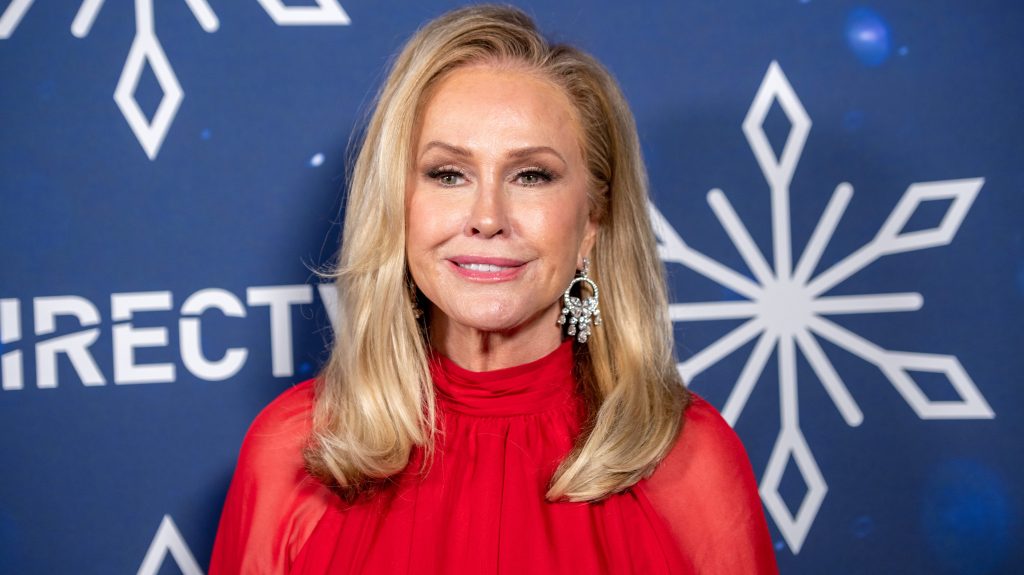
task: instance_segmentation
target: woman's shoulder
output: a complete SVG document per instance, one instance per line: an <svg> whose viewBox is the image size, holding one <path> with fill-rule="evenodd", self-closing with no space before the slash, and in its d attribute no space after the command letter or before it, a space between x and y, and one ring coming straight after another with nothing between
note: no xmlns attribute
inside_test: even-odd
<svg viewBox="0 0 1024 575"><path fill-rule="evenodd" d="M638 484L658 514L664 519L678 546L697 567L697 572L716 575L734 573L777 574L773 550L752 467L740 439L714 406L699 396L691 393L691 401L682 414L682 431L667 456L660 462L651 476Z"/></svg>
<svg viewBox="0 0 1024 575"><path fill-rule="evenodd" d="M730 457L741 456L745 461L747 456L740 439L731 426L714 406L696 393L690 392L691 401L683 413L683 421L682 430L671 455L678 457L695 452L713 452L719 457Z"/></svg>
<svg viewBox="0 0 1024 575"><path fill-rule="evenodd" d="M240 454L240 461L257 464L266 459L280 463L285 461L294 462L301 460L301 453L312 427L312 411L314 395L313 380L308 380L291 387L283 392L262 409L251 424L244 438Z"/></svg>
<svg viewBox="0 0 1024 575"><path fill-rule="evenodd" d="M211 562L210 575L234 573L284 573L332 500L329 490L306 473L303 452L311 432L314 386L312 379L294 386L283 392L262 410L253 421L243 441L234 475L224 507Z"/></svg>
<svg viewBox="0 0 1024 575"><path fill-rule="evenodd" d="M305 468L303 453L312 428L312 414L314 398L314 380L307 380L285 390L260 411L249 427L240 449L237 474L257 476L262 483L301 479Z"/></svg>
<svg viewBox="0 0 1024 575"><path fill-rule="evenodd" d="M304 469L303 451L312 428L312 413L314 394L313 380L308 380L285 390L260 411L251 424L242 442L235 474L244 478L252 477L264 484L301 478L300 470Z"/></svg>
<svg viewBox="0 0 1024 575"><path fill-rule="evenodd" d="M247 434L247 439L281 439L285 436L294 434L298 432L308 433L311 426L314 397L314 378L297 384L287 389L281 393L260 411L252 423Z"/></svg>
<svg viewBox="0 0 1024 575"><path fill-rule="evenodd" d="M717 477L724 479L735 475L737 471L750 467L746 452L737 434L714 406L698 395L690 391L690 402L681 414L682 420L681 431L670 451L658 465L648 480L650 490L670 489L674 491L680 487L680 482L699 477L704 481Z"/></svg>

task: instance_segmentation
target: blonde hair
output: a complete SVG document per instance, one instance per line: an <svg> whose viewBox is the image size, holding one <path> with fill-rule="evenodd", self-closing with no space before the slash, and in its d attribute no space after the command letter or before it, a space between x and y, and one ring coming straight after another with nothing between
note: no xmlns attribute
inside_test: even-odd
<svg viewBox="0 0 1024 575"><path fill-rule="evenodd" d="M310 472L349 499L373 490L382 480L406 468L414 445L424 447L424 470L432 457L436 430L434 389L429 375L424 331L413 313L414 293L408 288L405 252L405 195L416 118L433 85L456 67L474 64L514 65L537 73L563 89L574 106L581 130L581 145L590 176L591 215L600 223L590 273L601 288L602 317L607 319L576 352L576 374L588 405L589 416L574 447L552 475L546 496L549 500L594 501L624 490L649 475L675 442L689 397L676 371L664 276L648 214L647 181L633 116L613 77L593 58L570 46L548 44L527 15L512 7L477 5L446 13L420 29L405 45L380 92L349 182L342 246L336 265L322 275L336 282L343 328L335 333L331 356L317 380L313 433L305 456Z"/></svg>

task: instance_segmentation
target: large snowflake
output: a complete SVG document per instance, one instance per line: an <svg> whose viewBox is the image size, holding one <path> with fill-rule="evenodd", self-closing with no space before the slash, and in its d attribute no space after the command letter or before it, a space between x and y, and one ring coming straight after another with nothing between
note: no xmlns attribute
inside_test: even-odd
<svg viewBox="0 0 1024 575"><path fill-rule="evenodd" d="M995 414L955 356L887 350L827 319L833 315L910 311L919 310L924 301L919 293L880 293L850 296L824 296L828 291L883 256L950 244L984 182L982 178L915 183L909 186L873 239L818 275L811 277L851 198L852 186L846 182L838 184L794 269L791 242L789 186L811 126L810 119L779 65L772 61L743 123L743 130L771 190L773 265L769 265L721 189L712 189L707 196L710 207L746 263L754 279L725 266L687 245L654 206L650 208L663 261L684 265L747 299L738 301L679 303L670 305L672 321L747 320L679 365L683 380L691 384L696 376L752 340L757 340L721 412L731 426L736 423L774 348L778 357L781 427L760 484L760 494L771 516L793 553L799 553L828 488L799 425L796 355L799 348L847 424L858 427L864 415L819 344L820 337L877 366L921 419L992 418ZM777 102L792 125L780 156L776 156L762 127L773 102ZM932 372L944 375L960 400L942 401L929 399L912 377L911 372ZM782 474L792 460L808 488L795 514L778 493ZM940 224L930 229L903 231L910 217L924 201L949 200Z"/></svg>
<svg viewBox="0 0 1024 575"><path fill-rule="evenodd" d="M157 36L154 21L153 0L134 0L136 33L114 92L114 99L137 139L150 159L154 160L184 98L184 92ZM280 0L257 0L278 26L305 25L346 25L350 23L348 15L336 0L316 0L316 6L288 6ZM146 65L151 68L163 94L152 118L147 118L134 96ZM83 0L71 26L71 33L78 38L87 37L105 0ZM0 15L0 39L8 39L13 33L35 0L13 0ZM205 32L213 33L219 29L219 19L206 0L184 0Z"/></svg>

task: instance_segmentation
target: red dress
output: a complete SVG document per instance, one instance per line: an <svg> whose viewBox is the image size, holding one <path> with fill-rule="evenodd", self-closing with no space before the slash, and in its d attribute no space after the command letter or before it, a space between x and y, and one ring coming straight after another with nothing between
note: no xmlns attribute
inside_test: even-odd
<svg viewBox="0 0 1024 575"><path fill-rule="evenodd" d="M394 478L394 484L371 500L349 506L304 472L301 449L310 427L313 386L309 380L283 393L256 418L245 439L221 519L209 575L394 573L497 574L661 574L748 575L778 573L751 466L736 435L713 407L697 396L685 413L685 429L673 449L649 478L599 503L546 502L546 485L559 461L569 452L582 420L582 405L573 387L571 339L547 356L525 365L483 373L464 370L439 354L430 360L443 436L437 441L434 465L425 477L417 475L423 453L416 447L406 470Z"/></svg>

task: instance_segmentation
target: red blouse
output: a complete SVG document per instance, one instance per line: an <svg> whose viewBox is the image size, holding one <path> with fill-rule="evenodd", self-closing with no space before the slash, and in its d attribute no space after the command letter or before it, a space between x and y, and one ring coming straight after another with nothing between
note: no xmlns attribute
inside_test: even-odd
<svg viewBox="0 0 1024 575"><path fill-rule="evenodd" d="M305 473L301 450L310 428L313 388L310 380L283 393L256 418L245 439L220 522L209 575L365 573L530 574L569 573L749 575L778 573L751 466L736 435L713 407L697 396L685 413L685 429L673 449L649 478L598 503L547 502L544 498L547 482L579 432L583 411L572 376L572 342L568 340L550 355L525 365L483 373L467 371L441 355L431 359L441 430L432 467L425 477L418 475L423 451L414 448L408 468L393 478L393 484L369 501L348 505Z"/></svg>

